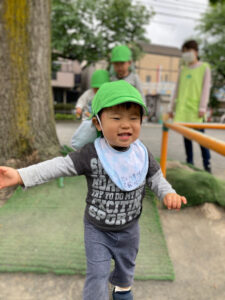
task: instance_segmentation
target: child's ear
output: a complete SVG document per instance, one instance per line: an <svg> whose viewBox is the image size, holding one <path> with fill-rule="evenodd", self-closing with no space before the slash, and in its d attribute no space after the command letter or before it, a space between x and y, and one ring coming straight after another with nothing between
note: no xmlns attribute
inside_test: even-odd
<svg viewBox="0 0 225 300"><path fill-rule="evenodd" d="M92 122L98 131L102 131L101 128L101 127L96 117L93 117L92 120Z"/></svg>

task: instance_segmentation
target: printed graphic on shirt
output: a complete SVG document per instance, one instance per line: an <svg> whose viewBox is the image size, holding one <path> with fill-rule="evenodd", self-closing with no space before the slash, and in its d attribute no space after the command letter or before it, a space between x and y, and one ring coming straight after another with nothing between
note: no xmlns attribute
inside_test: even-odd
<svg viewBox="0 0 225 300"><path fill-rule="evenodd" d="M139 218L142 210L142 201L144 197L145 189L145 184L160 170L160 166L155 160L151 153L149 151L149 167L147 176L141 185L136 189L129 192L123 191L116 186L105 171L98 157L94 144L91 143L86 145L78 151L70 153L69 155L73 162L77 175L84 175L86 178L88 186L88 191L86 199L85 218L94 225L103 230L112 230L110 231L121 230L129 226ZM158 186L155 182L154 185L157 193ZM151 181L148 185L152 185Z"/></svg>
<svg viewBox="0 0 225 300"><path fill-rule="evenodd" d="M101 164L99 159L93 157L90 161L90 166L92 170L92 178L91 195L91 199L89 199L88 204L89 204L88 211L89 216L97 222L103 223L107 226L120 226L130 222L135 219L140 215L142 206L142 201L145 185L145 181L141 186L135 190L128 192L123 192L116 186L105 172Z"/></svg>

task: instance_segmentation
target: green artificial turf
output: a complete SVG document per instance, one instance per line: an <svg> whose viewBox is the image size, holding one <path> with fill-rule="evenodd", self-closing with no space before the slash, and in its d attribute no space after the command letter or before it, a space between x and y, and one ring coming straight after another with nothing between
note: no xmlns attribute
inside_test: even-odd
<svg viewBox="0 0 225 300"><path fill-rule="evenodd" d="M64 188L58 188L58 181L53 181L49 183L29 189L25 191L19 188L2 208L0 208L0 272L34 272L43 273L52 272L56 274L85 274L85 256L83 236L83 217L85 204L86 186L86 179L82 176L76 177L64 178ZM135 278L142 280L150 279L165 280L174 280L174 274L173 267L169 257L167 248L159 218L158 211L154 200L150 199L150 192L148 192L143 204L143 213L140 220L141 235L140 248L137 260Z"/></svg>

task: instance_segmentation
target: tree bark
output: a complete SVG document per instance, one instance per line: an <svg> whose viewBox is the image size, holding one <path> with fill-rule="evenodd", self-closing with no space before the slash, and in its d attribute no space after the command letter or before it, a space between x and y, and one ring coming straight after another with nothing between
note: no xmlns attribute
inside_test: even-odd
<svg viewBox="0 0 225 300"><path fill-rule="evenodd" d="M33 153L37 153L39 161L55 156L59 153L59 142L56 134L51 86L50 51L50 0L1 0L0 3L0 164L4 164L10 159L18 159L22 160Z"/></svg>

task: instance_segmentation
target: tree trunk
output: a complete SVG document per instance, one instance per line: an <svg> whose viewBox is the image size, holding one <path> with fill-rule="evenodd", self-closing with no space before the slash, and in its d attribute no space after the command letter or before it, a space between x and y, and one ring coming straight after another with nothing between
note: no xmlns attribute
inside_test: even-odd
<svg viewBox="0 0 225 300"><path fill-rule="evenodd" d="M50 55L50 0L1 0L0 3L0 164L4 164L10 159L18 159L22 160L33 153L37 153L39 161L57 155L60 148L55 128L53 105L51 88Z"/></svg>

